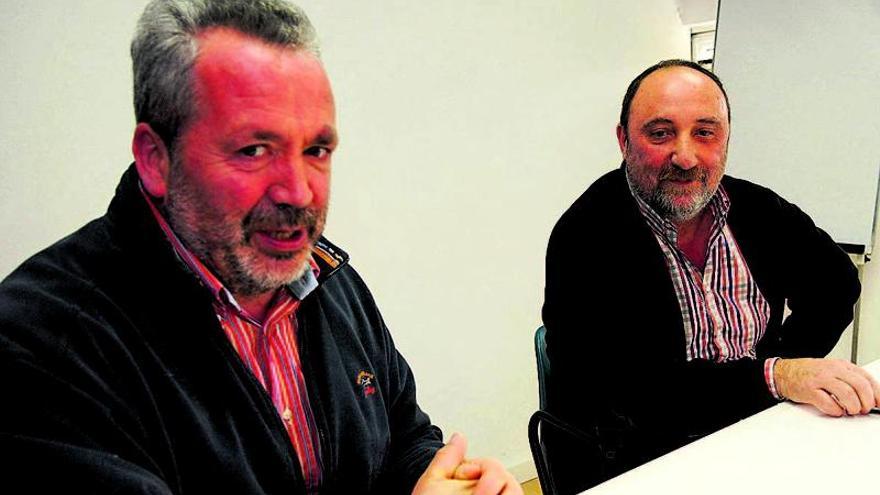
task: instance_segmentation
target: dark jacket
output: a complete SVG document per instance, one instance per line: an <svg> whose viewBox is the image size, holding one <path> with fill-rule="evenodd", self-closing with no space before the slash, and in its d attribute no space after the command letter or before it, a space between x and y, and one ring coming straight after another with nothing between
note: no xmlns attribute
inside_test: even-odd
<svg viewBox="0 0 880 495"><path fill-rule="evenodd" d="M597 435L608 460L603 478L623 471L774 404L763 375L763 362L766 357L821 357L831 350L850 321L860 288L855 267L825 232L815 226L806 214L768 189L726 175L721 182L732 202L727 222L754 278L772 311L766 332L756 347L757 360L745 359L721 364L700 360L686 361L682 317L663 254L629 190L623 169L617 169L598 179L560 218L550 237L546 261L546 284L543 317L553 378L548 391L549 410ZM783 310L787 301L792 314L784 319Z"/></svg>
<svg viewBox="0 0 880 495"><path fill-rule="evenodd" d="M113 493L201 494L205 493L290 494L305 493L297 457L270 398L237 355L219 325L209 294L176 258L138 191L137 175L132 166L123 177L107 214L26 261L0 285L0 455L4 460L4 487L21 486L24 492ZM301 355L309 398L318 423L325 493L409 493L441 443L441 434L417 405L412 372L396 349L368 290L343 253L325 241L315 258L321 266L320 286L306 297L297 313ZM367 393L357 375L363 371L375 375L376 393Z"/></svg>

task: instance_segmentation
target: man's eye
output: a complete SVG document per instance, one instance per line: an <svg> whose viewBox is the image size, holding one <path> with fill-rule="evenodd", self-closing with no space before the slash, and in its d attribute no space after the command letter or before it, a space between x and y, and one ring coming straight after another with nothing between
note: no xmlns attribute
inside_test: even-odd
<svg viewBox="0 0 880 495"><path fill-rule="evenodd" d="M330 149L322 146L314 146L306 149L305 154L311 156L321 159L324 159L330 156L331 151Z"/></svg>
<svg viewBox="0 0 880 495"><path fill-rule="evenodd" d="M262 145L252 145L241 148L238 153L244 156L254 158L262 156L266 154L267 150L266 146Z"/></svg>
<svg viewBox="0 0 880 495"><path fill-rule="evenodd" d="M657 130L650 131L649 136L653 139L663 139L668 137L671 135L670 131L669 131L665 129L655 129Z"/></svg>
<svg viewBox="0 0 880 495"><path fill-rule="evenodd" d="M714 131L710 129L701 129L696 132L696 134L700 137L711 137L714 135Z"/></svg>

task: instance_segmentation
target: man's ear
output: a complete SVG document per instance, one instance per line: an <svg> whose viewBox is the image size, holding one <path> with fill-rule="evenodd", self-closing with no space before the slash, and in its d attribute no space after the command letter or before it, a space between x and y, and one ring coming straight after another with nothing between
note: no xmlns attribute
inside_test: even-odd
<svg viewBox="0 0 880 495"><path fill-rule="evenodd" d="M625 129L619 123L616 128L616 132L617 138L623 159L626 160L627 158L627 137Z"/></svg>
<svg viewBox="0 0 880 495"><path fill-rule="evenodd" d="M168 176L170 168L170 155L162 138L146 123L138 123L135 129L132 144L132 152L135 159L136 168L145 190L152 196L158 198L164 198L167 191Z"/></svg>

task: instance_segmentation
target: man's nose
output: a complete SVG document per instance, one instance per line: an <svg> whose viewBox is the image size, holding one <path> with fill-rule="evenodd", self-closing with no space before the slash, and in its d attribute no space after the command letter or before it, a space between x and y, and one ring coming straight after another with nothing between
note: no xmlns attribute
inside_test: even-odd
<svg viewBox="0 0 880 495"><path fill-rule="evenodd" d="M296 207L305 207L311 205L314 196L309 180L307 165L301 156L285 157L273 166L273 181L268 190L269 199L276 205L286 204Z"/></svg>
<svg viewBox="0 0 880 495"><path fill-rule="evenodd" d="M671 159L672 164L682 169L687 170L697 166L698 161L694 144L688 137L681 137L676 142Z"/></svg>

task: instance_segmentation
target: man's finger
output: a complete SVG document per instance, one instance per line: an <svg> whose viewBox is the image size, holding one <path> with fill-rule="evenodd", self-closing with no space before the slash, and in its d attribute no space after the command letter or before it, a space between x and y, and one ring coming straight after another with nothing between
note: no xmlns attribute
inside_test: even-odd
<svg viewBox="0 0 880 495"><path fill-rule="evenodd" d="M496 476L488 476L484 473L478 482L472 495L498 495L505 489L507 480L505 478Z"/></svg>
<svg viewBox="0 0 880 495"><path fill-rule="evenodd" d="M871 392L868 393L867 408L862 410L866 415L871 409L880 405L880 384L869 372L862 368L857 367L856 370L859 375L863 377Z"/></svg>
<svg viewBox="0 0 880 495"><path fill-rule="evenodd" d="M875 400L873 389L868 379L864 374L860 373L858 369L855 369L844 379L855 392L859 401L860 409L857 414L866 414L873 407Z"/></svg>
<svg viewBox="0 0 880 495"><path fill-rule="evenodd" d="M872 375L868 374L871 385L874 393L875 403L873 407L880 407L880 383Z"/></svg>
<svg viewBox="0 0 880 495"><path fill-rule="evenodd" d="M467 448L467 441L463 434L454 433L445 446L438 450L424 474L431 478L452 478L458 466L464 461Z"/></svg>
<svg viewBox="0 0 880 495"><path fill-rule="evenodd" d="M841 404L845 407L848 415L865 414L873 407L876 402L871 376L866 371L847 361L831 361L835 365L833 376L827 390L836 396Z"/></svg>
<svg viewBox="0 0 880 495"><path fill-rule="evenodd" d="M482 467L477 463L469 461L464 461L463 463L459 464L454 473L453 478L459 480L472 480L479 479L482 474Z"/></svg>
<svg viewBox="0 0 880 495"><path fill-rule="evenodd" d="M845 410L831 394L823 390L818 390L814 396L814 400L810 402L823 413L830 416L838 417L845 414Z"/></svg>
<svg viewBox="0 0 880 495"><path fill-rule="evenodd" d="M832 378L824 384L823 389L832 395L840 406L844 409L847 415L854 415L859 414L861 407L861 402L854 388L845 380L838 378Z"/></svg>
<svg viewBox="0 0 880 495"><path fill-rule="evenodd" d="M474 491L474 495L497 495L502 494L521 495L522 491L520 486L512 475L497 460L491 459L479 459L470 462L479 464L482 469L482 475Z"/></svg>

